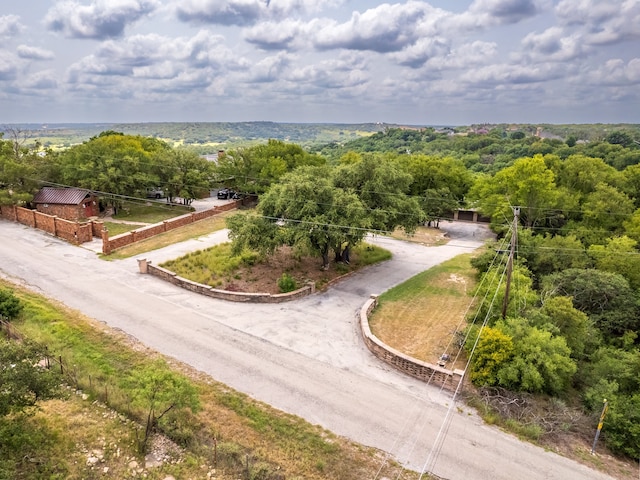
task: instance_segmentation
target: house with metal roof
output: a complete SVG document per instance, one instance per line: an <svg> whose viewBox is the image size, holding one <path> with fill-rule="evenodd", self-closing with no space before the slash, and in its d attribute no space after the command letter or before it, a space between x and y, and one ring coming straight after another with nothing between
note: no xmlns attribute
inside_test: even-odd
<svg viewBox="0 0 640 480"><path fill-rule="evenodd" d="M77 221L98 215L99 209L97 197L89 190L77 188L68 188L44 187L34 196L33 203L37 211L50 215L54 215L67 220Z"/></svg>

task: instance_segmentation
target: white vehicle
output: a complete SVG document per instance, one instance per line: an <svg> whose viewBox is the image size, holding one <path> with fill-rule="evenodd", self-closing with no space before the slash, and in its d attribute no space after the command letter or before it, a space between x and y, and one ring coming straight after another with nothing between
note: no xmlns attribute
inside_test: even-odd
<svg viewBox="0 0 640 480"><path fill-rule="evenodd" d="M161 189L157 187L155 188L151 188L147 189L146 196L148 198L153 198L158 199L166 197L162 189Z"/></svg>

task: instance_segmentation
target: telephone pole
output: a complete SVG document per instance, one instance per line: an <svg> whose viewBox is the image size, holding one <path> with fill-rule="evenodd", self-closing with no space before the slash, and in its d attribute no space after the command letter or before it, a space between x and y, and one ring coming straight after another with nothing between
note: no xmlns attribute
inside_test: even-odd
<svg viewBox="0 0 640 480"><path fill-rule="evenodd" d="M502 310L502 319L506 319L507 308L509 300L512 273L517 241L517 229L519 221L520 207L512 207L514 216L512 230L512 234L506 274L506 280L505 293Z"/></svg>

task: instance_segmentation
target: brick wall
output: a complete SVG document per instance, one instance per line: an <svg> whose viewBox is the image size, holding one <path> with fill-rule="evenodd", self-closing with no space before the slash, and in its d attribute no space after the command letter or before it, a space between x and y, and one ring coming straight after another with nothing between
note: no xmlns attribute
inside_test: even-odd
<svg viewBox="0 0 640 480"><path fill-rule="evenodd" d="M441 386L451 391L455 391L458 387L464 375L464 371L460 370L451 370L412 358L388 346L378 339L370 330L368 316L377 304L377 296L372 296L362 307L360 313L360 326L364 341L369 350L378 358L386 363L411 376L435 385Z"/></svg>
<svg viewBox="0 0 640 480"><path fill-rule="evenodd" d="M71 243L78 244L89 242L93 239L94 231L98 231L102 227L93 224L96 223L102 226L101 222L92 222L80 223L76 221L67 220L36 211L21 207L13 206L0 206L0 217L8 219L35 228L42 230L48 233Z"/></svg>
<svg viewBox="0 0 640 480"><path fill-rule="evenodd" d="M64 219L73 220L78 220L83 217L83 209L76 205L45 204L37 204L35 209L39 212L49 215L53 216L57 216Z"/></svg>
<svg viewBox="0 0 640 480"><path fill-rule="evenodd" d="M193 212L152 225L133 230L111 238L107 235L102 234L103 242L103 253L107 255L118 249L131 244L174 229L182 227L200 220L206 219L219 214L222 212L232 210L237 208L241 205L245 204L246 199L242 199L206 210L198 212Z"/></svg>

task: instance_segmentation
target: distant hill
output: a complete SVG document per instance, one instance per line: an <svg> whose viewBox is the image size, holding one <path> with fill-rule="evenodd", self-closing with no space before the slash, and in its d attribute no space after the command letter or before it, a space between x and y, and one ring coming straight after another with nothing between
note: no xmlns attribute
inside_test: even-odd
<svg viewBox="0 0 640 480"><path fill-rule="evenodd" d="M74 123L54 124L16 124L5 126L21 130L32 141L38 140L45 146L61 148L84 142L106 130L113 130L127 134L147 136L163 139L175 145L187 145L196 147L204 153L246 145L265 142L269 139L276 139L299 144L305 146L348 141L367 136L386 129L401 127L401 125L377 123L347 124L254 122L161 122L157 123L94 123L78 124ZM413 129L421 126L408 126Z"/></svg>
<svg viewBox="0 0 640 480"><path fill-rule="evenodd" d="M106 130L113 130L128 134L160 138L176 146L187 145L195 148L202 154L265 142L270 138L299 144L307 148L316 148L329 145L340 146L371 136L376 133L398 128L408 132L426 129L437 133L490 130L497 129L506 132L521 131L529 135L536 134L541 137L565 139L570 136L587 141L600 140L612 131L621 130L636 134L640 133L640 125L634 124L487 124L466 126L410 125L379 123L346 124L332 123L282 123L258 121L254 122L160 122L138 123L94 123L22 124L0 125L0 133L9 128L17 129L30 142L40 141L43 146L60 149L84 142ZM5 138L11 137L5 133Z"/></svg>

